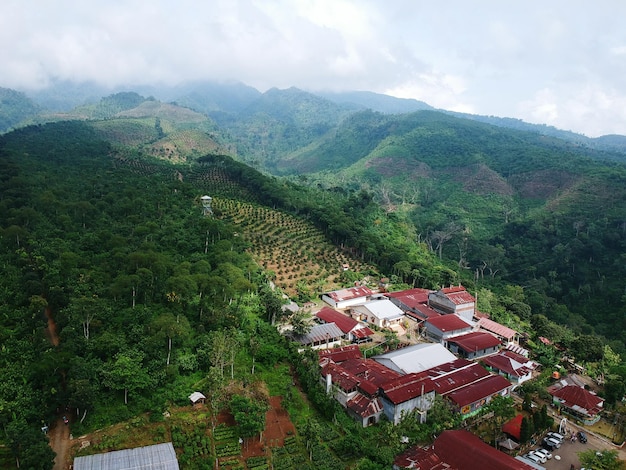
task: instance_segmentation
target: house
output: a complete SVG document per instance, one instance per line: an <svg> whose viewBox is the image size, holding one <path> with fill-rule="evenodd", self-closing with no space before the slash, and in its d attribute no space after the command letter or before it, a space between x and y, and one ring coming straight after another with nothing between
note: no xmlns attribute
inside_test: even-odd
<svg viewBox="0 0 626 470"><path fill-rule="evenodd" d="M413 447L398 455L394 460L392 469L397 470L411 469L416 470L533 470L538 468L508 455L492 447L470 432L465 430L447 430L440 434L429 448L423 449L418 446Z"/></svg>
<svg viewBox="0 0 626 470"><path fill-rule="evenodd" d="M450 393L461 389L466 386L471 385L491 375L485 368L476 363L467 361L465 365L449 372L432 378L434 385L435 392L440 395L445 396Z"/></svg>
<svg viewBox="0 0 626 470"><path fill-rule="evenodd" d="M194 392L188 397L191 402L193 405L206 403L205 402L206 398L202 393L198 392Z"/></svg>
<svg viewBox="0 0 626 470"><path fill-rule="evenodd" d="M496 353L499 349L501 344L499 339L490 333L476 331L453 337L447 340L447 345L449 350L460 357L468 359L476 359L488 355Z"/></svg>
<svg viewBox="0 0 626 470"><path fill-rule="evenodd" d="M440 316L441 314L428 306L428 296L432 291L425 289L415 288L402 291L393 292L385 294L388 299L402 310L407 317L415 321L419 324L431 317Z"/></svg>
<svg viewBox="0 0 626 470"><path fill-rule="evenodd" d="M428 305L435 310L444 314L455 314L463 318L469 322L473 320L475 312L475 298L462 286L445 288L429 293L428 300Z"/></svg>
<svg viewBox="0 0 626 470"><path fill-rule="evenodd" d="M563 411L575 417L587 425L595 424L600 418L603 407L604 400L593 393L580 386L571 384L562 381L548 388L548 392L552 395L554 404L559 407Z"/></svg>
<svg viewBox="0 0 626 470"><path fill-rule="evenodd" d="M331 361L339 364L349 359L355 359L363 357L361 351L357 345L351 345L347 346L329 349L322 349L318 350L318 356L320 360L320 366L323 366L327 363Z"/></svg>
<svg viewBox="0 0 626 470"><path fill-rule="evenodd" d="M499 375L489 375L479 380L471 383L461 388L452 391L444 395L461 415L463 419L470 417L477 413L480 409L491 401L491 399L498 395L505 396L510 396L511 387L511 383L503 377Z"/></svg>
<svg viewBox="0 0 626 470"><path fill-rule="evenodd" d="M402 311L388 299L376 299L368 302L362 305L351 307L351 313L358 319L370 323L380 328L388 328L392 329L396 326L400 325L405 316Z"/></svg>
<svg viewBox="0 0 626 470"><path fill-rule="evenodd" d="M494 372L499 374L505 377L515 385L519 385L531 379L533 371L538 367L538 364L527 358L510 350L506 350L482 359L482 363L488 368Z"/></svg>
<svg viewBox="0 0 626 470"><path fill-rule="evenodd" d="M343 309L356 305L364 304L370 297L373 293L373 291L367 287L360 286L362 287L355 287L343 289L327 293L322 296L322 300L332 307L332 308Z"/></svg>
<svg viewBox="0 0 626 470"><path fill-rule="evenodd" d="M435 397L434 385L431 379L420 374L410 373L381 385L381 396L384 412L388 419L394 424L398 424L404 416L416 410L419 414L421 423L426 422L426 413L431 407Z"/></svg>
<svg viewBox="0 0 626 470"><path fill-rule="evenodd" d="M499 338L503 344L509 344L507 343L517 344L519 340L519 333L512 329L502 325L496 322L485 317L481 317L477 323L478 328L485 331L493 334Z"/></svg>
<svg viewBox="0 0 626 470"><path fill-rule="evenodd" d="M371 336L373 335L373 331L361 323L354 319L329 307L323 307L320 311L316 313L316 318L325 323L334 323L341 329L344 334L344 338L351 342L357 343L371 341Z"/></svg>
<svg viewBox="0 0 626 470"><path fill-rule="evenodd" d="M453 354L440 344L426 343L422 343L399 349L382 355L374 356L373 359L387 367L396 371L402 374L417 373L439 366L443 364L452 362L457 359Z"/></svg>
<svg viewBox="0 0 626 470"><path fill-rule="evenodd" d="M471 332L473 328L472 324L468 323L465 319L453 314L430 318L424 322L425 328L425 336L434 341L443 343L452 337L462 335Z"/></svg>
<svg viewBox="0 0 626 470"><path fill-rule="evenodd" d="M343 332L333 323L327 323L329 324L314 325L308 333L304 335L294 335L293 340L304 346L309 346L315 349L326 348L328 349L341 345L341 341L343 337Z"/></svg>
<svg viewBox="0 0 626 470"><path fill-rule="evenodd" d="M102 469L113 470L179 470L179 466L174 448L171 442L136 448L103 453L86 456L76 457L73 463L73 470L98 470Z"/></svg>

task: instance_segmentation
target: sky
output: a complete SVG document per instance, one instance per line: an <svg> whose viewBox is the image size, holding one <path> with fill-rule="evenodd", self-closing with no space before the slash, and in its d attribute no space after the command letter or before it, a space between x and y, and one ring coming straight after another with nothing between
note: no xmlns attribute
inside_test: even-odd
<svg viewBox="0 0 626 470"><path fill-rule="evenodd" d="M0 86L26 91L44 88L53 80L89 81L112 87L140 85L173 85L193 80L240 81L263 92L272 87L285 88L293 86L310 91L365 90L421 100L437 108L468 113L516 118L596 137L603 134L626 134L626 0L529 0L523 1L473 0L2 0L0 19Z"/></svg>

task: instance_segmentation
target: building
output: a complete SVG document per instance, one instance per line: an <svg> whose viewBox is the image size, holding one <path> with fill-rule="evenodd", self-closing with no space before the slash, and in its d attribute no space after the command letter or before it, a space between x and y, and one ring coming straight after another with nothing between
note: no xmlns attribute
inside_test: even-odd
<svg viewBox="0 0 626 470"><path fill-rule="evenodd" d="M99 470L103 469L112 470L179 470L179 466L174 448L171 442L136 448L78 457L74 459L73 470Z"/></svg>
<svg viewBox="0 0 626 470"><path fill-rule="evenodd" d="M407 317L419 323L431 317L440 315L441 314L428 306L428 297L432 290L417 288L401 291L386 293L385 295L389 300L401 309Z"/></svg>
<svg viewBox="0 0 626 470"><path fill-rule="evenodd" d="M408 414L415 411L419 414L421 423L426 422L426 411L430 409L435 398L434 384L431 379L420 374L411 373L397 378L381 385L381 396L384 412L387 417L393 424L397 424Z"/></svg>
<svg viewBox="0 0 626 470"><path fill-rule="evenodd" d="M538 364L528 358L509 350L506 350L482 359L482 362L486 367L494 372L503 376L517 386L531 379L533 371L538 367Z"/></svg>
<svg viewBox="0 0 626 470"><path fill-rule="evenodd" d="M603 406L604 400L593 393L580 386L571 384L567 384L562 381L547 389L553 398L553 403L564 412L569 414L578 419L587 425L595 424L600 419Z"/></svg>
<svg viewBox="0 0 626 470"><path fill-rule="evenodd" d="M510 396L510 392L512 387L510 382L500 375L490 375L490 374L481 379L454 390L444 395L461 415L463 419L470 417L477 413L480 409L491 401L496 396Z"/></svg>
<svg viewBox="0 0 626 470"><path fill-rule="evenodd" d="M473 324L468 323L465 319L453 314L443 315L438 317L430 318L424 322L425 336L434 341L444 343L452 337L462 335L471 332L473 328Z"/></svg>
<svg viewBox="0 0 626 470"><path fill-rule="evenodd" d="M462 286L452 287L444 288L429 294L428 299L428 305L435 310L444 314L455 314L463 318L468 322L472 322L475 314L475 298Z"/></svg>
<svg viewBox="0 0 626 470"><path fill-rule="evenodd" d="M335 323L342 331L346 340L356 343L371 341L371 336L373 335L373 331L361 323L354 319L329 307L325 307L316 313L316 318L325 323Z"/></svg>
<svg viewBox="0 0 626 470"><path fill-rule="evenodd" d="M330 292L322 295L322 300L332 307L332 308L343 309L353 306L363 304L367 302L373 293L373 291L367 287L353 287Z"/></svg>
<svg viewBox="0 0 626 470"><path fill-rule="evenodd" d="M344 333L333 323L326 323L328 324L314 325L308 333L304 335L294 335L293 340L304 346L309 346L314 349L326 348L328 349L336 346L340 346Z"/></svg>
<svg viewBox="0 0 626 470"><path fill-rule="evenodd" d="M392 329L401 324L404 318L404 313L388 299L376 299L368 302L362 305L351 307L351 314L358 319L372 324L380 328L387 328Z"/></svg>
<svg viewBox="0 0 626 470"><path fill-rule="evenodd" d="M477 331L468 333L450 338L447 342L448 349L459 357L469 359L475 359L498 352L501 344L499 339L490 333Z"/></svg>
<svg viewBox="0 0 626 470"><path fill-rule="evenodd" d="M493 334L499 338L503 344L517 344L519 340L519 333L512 329L498 323L485 317L482 317L478 320L477 325L479 329Z"/></svg>
<svg viewBox="0 0 626 470"><path fill-rule="evenodd" d="M402 374L417 373L439 366L443 364L452 362L457 359L453 354L440 344L426 343L421 343L415 345L403 348L381 355L372 357L373 359L387 367Z"/></svg>

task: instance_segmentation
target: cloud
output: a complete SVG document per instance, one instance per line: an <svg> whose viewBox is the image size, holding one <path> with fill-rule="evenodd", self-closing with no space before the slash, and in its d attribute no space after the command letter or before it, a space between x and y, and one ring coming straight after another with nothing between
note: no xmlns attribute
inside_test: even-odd
<svg viewBox="0 0 626 470"><path fill-rule="evenodd" d="M621 20L626 14L626 3L600 0L591 6L582 0L556 0L540 3L515 3L487 0L478 4L464 0L426 1L398 0L383 3L377 0L180 0L175 3L165 0L55 0L4 0L0 26L0 86L29 89L46 86L52 78L97 82L105 85L172 84L188 80L239 80L262 90L294 86L311 90L370 90L423 100L436 107L534 120L594 135L610 131L626 134L623 102L626 96L626 31Z"/></svg>

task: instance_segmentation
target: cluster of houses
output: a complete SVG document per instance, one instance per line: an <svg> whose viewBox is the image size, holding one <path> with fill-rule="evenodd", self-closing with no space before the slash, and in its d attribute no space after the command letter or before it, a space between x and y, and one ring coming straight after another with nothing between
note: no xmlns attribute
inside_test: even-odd
<svg viewBox="0 0 626 470"><path fill-rule="evenodd" d="M529 352L519 345L519 334L514 330L498 323L476 310L476 300L462 285L433 290L415 288L397 292L378 293L361 286L326 293L321 298L327 304L315 314L317 323L308 334L296 339L303 345L318 349L321 369L320 381L349 414L365 426L378 422L383 415L396 424L408 413L414 413L423 422L437 394L441 395L465 418L473 416L496 396L509 396L512 389L531 378L538 365L528 358ZM550 390L558 407L587 423L599 419L602 403L599 397L579 386L562 386L558 384ZM416 344L369 358L364 358L358 343L370 341L376 330L391 330L400 335L415 332L420 339Z"/></svg>

